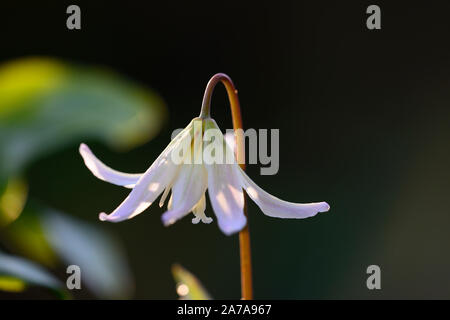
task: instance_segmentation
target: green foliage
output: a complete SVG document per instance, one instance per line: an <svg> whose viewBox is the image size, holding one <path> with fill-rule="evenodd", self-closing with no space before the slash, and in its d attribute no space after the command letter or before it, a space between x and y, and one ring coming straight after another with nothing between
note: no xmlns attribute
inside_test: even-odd
<svg viewBox="0 0 450 320"><path fill-rule="evenodd" d="M82 139L99 139L116 148L129 148L148 141L159 131L165 117L165 109L161 98L151 91L121 78L113 72L103 69L70 65L57 60L38 58L31 58L13 61L0 66L0 176L4 178L18 174L29 162L68 143L77 143Z"/></svg>
<svg viewBox="0 0 450 320"><path fill-rule="evenodd" d="M99 226L87 223L75 218L41 206L37 207L28 204L19 218L4 229L1 235L2 243L9 249L42 265L55 269L59 267L65 268L73 264L79 266L82 272L82 282L93 294L100 298L111 299L129 298L133 290L134 284L123 250L117 239L105 231ZM9 279L3 279L4 286L0 285L0 290L6 286L12 284ZM13 274L20 280L29 281L19 275ZM19 266L23 260L18 259L15 264ZM35 285L43 285L36 281Z"/></svg>
<svg viewBox="0 0 450 320"><path fill-rule="evenodd" d="M58 263L58 260L54 252L47 241L42 225L40 210L35 208L28 204L21 214L19 218L10 224L2 230L0 239L4 246L10 251L18 254L48 267L56 267Z"/></svg>
<svg viewBox="0 0 450 320"><path fill-rule="evenodd" d="M24 207L27 197L28 187L26 183L23 179L13 178L1 184L0 182L0 228L7 225L18 218L22 211Z"/></svg>
<svg viewBox="0 0 450 320"><path fill-rule="evenodd" d="M37 264L26 259L0 252L0 290L15 292L24 290L27 284L46 287L55 291L60 297L67 297L67 293L61 281L60 281L45 269Z"/></svg>
<svg viewBox="0 0 450 320"><path fill-rule="evenodd" d="M36 57L16 60L0 65L0 241L3 247L24 257L13 256L0 252L0 290L18 292L25 290L30 284L50 288L61 297L67 297L67 292L61 282L47 270L58 271L71 264L81 266L82 280L91 293L101 298L127 298L131 296L134 284L123 251L117 240L98 227L49 209L43 204L37 206L28 200L28 184L23 177L29 164L63 147L92 139L101 141L116 149L127 149L149 141L161 128L167 115L163 100L154 92L104 68L80 66L53 59Z"/></svg>
<svg viewBox="0 0 450 320"><path fill-rule="evenodd" d="M46 210L42 216L42 225L45 237L53 250L63 261L67 265L73 264L81 267L82 279L87 288L97 296L101 298L112 299L117 299L130 298L134 286L130 271L126 262L126 258L120 244L117 239L97 226L87 223L53 210Z"/></svg>
<svg viewBox="0 0 450 320"><path fill-rule="evenodd" d="M201 283L195 276L180 265L175 263L172 268L172 273L176 283L176 287L177 293L182 300L210 300L211 298L210 294L206 290Z"/></svg>

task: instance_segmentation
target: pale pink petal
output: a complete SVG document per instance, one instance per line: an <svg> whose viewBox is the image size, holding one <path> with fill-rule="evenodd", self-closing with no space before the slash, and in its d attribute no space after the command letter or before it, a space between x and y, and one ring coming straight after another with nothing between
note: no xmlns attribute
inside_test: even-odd
<svg viewBox="0 0 450 320"><path fill-rule="evenodd" d="M192 211L195 206L200 200L206 191L207 185L207 174L203 165L197 164L184 164L180 170L180 172L172 188L172 195L170 201L170 208L162 216L163 223L167 226L172 224Z"/></svg>
<svg viewBox="0 0 450 320"><path fill-rule="evenodd" d="M143 211L150 206L157 197L162 193L165 188L173 183L179 172L180 166L173 163L171 153L175 149L185 136L190 134L190 124L187 128L180 132L145 173L140 178L131 192L121 205L110 214L100 213L99 218L103 221L117 222L132 218Z"/></svg>
<svg viewBox="0 0 450 320"><path fill-rule="evenodd" d="M305 204L288 202L275 197L276 196L271 195L262 189L248 177L242 169L237 166L240 172L242 184L248 195L260 208L263 212L265 214L272 217L283 218L291 218L300 219L314 216L319 212L327 212L331 207L325 202L309 203Z"/></svg>
<svg viewBox="0 0 450 320"><path fill-rule="evenodd" d="M244 199L242 187L238 174L236 164L212 164L206 166L208 173L208 192L212 206L217 218L219 227L225 234L229 235L239 231L246 225L246 218L243 211L244 203Z"/></svg>
<svg viewBox="0 0 450 320"><path fill-rule="evenodd" d="M107 166L103 163L94 155L90 149L86 144L82 143L79 148L79 152L83 158L85 164L92 173L98 178L104 181L121 186L129 188L133 188L136 183L142 175L142 173L136 174L123 173L115 170Z"/></svg>
<svg viewBox="0 0 450 320"><path fill-rule="evenodd" d="M181 165L180 172L172 187L172 194L169 203L168 211L163 214L162 219L165 226L172 224L192 211L195 206L199 202L206 191L207 185L207 174L203 164L194 164L194 159L201 159L202 151L202 123L197 119L193 119L193 149L191 153L186 155L184 159L186 163Z"/></svg>

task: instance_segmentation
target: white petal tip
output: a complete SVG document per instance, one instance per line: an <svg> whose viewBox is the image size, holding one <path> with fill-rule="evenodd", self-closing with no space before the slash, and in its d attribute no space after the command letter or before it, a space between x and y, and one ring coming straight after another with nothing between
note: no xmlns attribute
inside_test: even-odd
<svg viewBox="0 0 450 320"><path fill-rule="evenodd" d="M166 226L166 227L171 225L175 223L176 221L176 219L172 218L167 218L167 216L163 215L162 218L163 225Z"/></svg>
<svg viewBox="0 0 450 320"><path fill-rule="evenodd" d="M90 150L88 146L86 144L82 143L81 143L79 147L79 152L82 153L84 151L88 151Z"/></svg>
<svg viewBox="0 0 450 320"><path fill-rule="evenodd" d="M82 157L85 161L85 164L89 159L89 158L93 156L93 154L89 147L86 145L87 144L81 143L79 147L79 152Z"/></svg>
<svg viewBox="0 0 450 320"><path fill-rule="evenodd" d="M234 221L233 223L229 223L225 224L226 223L219 224L219 226L222 231L225 235L229 236L242 230L245 226L247 222L245 216L244 219L242 219L238 221Z"/></svg>
<svg viewBox="0 0 450 320"><path fill-rule="evenodd" d="M108 220L108 215L105 213L103 212L99 214L99 220L104 221Z"/></svg>
<svg viewBox="0 0 450 320"><path fill-rule="evenodd" d="M320 212L326 212L330 210L330 205L326 202L321 202L320 205L321 203L321 207L319 211Z"/></svg>

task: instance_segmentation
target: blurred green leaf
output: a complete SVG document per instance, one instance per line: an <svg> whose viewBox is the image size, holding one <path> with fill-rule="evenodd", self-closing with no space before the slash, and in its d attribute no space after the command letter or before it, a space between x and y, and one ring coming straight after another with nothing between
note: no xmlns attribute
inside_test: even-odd
<svg viewBox="0 0 450 320"><path fill-rule="evenodd" d="M134 289L134 283L123 248L117 239L97 226L87 223L53 210L39 206L33 206L28 204L19 218L2 230L1 237L3 244L10 250L54 269L63 263L65 268L69 265L78 265L81 269L81 280L89 290L98 297L108 299L117 299L130 298Z"/></svg>
<svg viewBox="0 0 450 320"><path fill-rule="evenodd" d="M148 141L159 131L165 117L164 103L160 97L148 89L137 85L106 69L73 65L56 60L44 58L27 58L9 62L0 66L0 178L18 174L31 161L67 143L77 143L84 139L99 139L116 148L129 148Z"/></svg>
<svg viewBox="0 0 450 320"><path fill-rule="evenodd" d="M14 277L8 276L4 276L0 275L0 290L4 291L15 292L21 292L25 290L26 288L26 283L21 279Z"/></svg>
<svg viewBox="0 0 450 320"><path fill-rule="evenodd" d="M177 293L182 300L212 300L210 295L195 276L180 265L176 264L172 266L172 273L176 283L176 289Z"/></svg>
<svg viewBox="0 0 450 320"><path fill-rule="evenodd" d="M11 251L51 268L56 267L58 260L54 251L49 244L44 233L41 220L40 209L36 209L28 204L18 219L4 228L0 234L3 245Z"/></svg>
<svg viewBox="0 0 450 320"><path fill-rule="evenodd" d="M65 289L60 281L43 268L37 264L23 258L6 254L0 251L0 290L15 291L21 291L18 289L24 289L25 284L29 283L29 284L41 286L49 288L57 292L62 296L68 296Z"/></svg>
<svg viewBox="0 0 450 320"><path fill-rule="evenodd" d="M114 299L130 298L134 287L133 282L126 258L120 244L115 238L97 227L52 210L47 210L42 217L42 226L46 237L50 245L67 264L73 264L81 267L82 281L96 296L101 298Z"/></svg>
<svg viewBox="0 0 450 320"><path fill-rule="evenodd" d="M5 226L9 224L17 219L21 213L24 207L27 197L28 187L26 183L21 179L10 179L9 181L0 187L0 228Z"/></svg>

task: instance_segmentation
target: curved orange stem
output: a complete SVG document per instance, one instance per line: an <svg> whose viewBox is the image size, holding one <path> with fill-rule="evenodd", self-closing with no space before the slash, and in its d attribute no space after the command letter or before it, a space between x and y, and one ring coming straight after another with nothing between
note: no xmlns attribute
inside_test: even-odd
<svg viewBox="0 0 450 320"><path fill-rule="evenodd" d="M222 73L218 73L213 76L208 83L204 94L200 117L205 118L210 118L210 110L211 98L214 88L219 82L223 83L227 91L231 109L233 125L235 131L236 141L236 157L239 164L243 170L245 170L244 139L241 112L237 91L230 77ZM241 295L243 300L249 300L253 299L252 272L250 239L249 224L245 201L245 192L244 195L244 213L247 218L247 225L239 232L240 250L241 287Z"/></svg>

